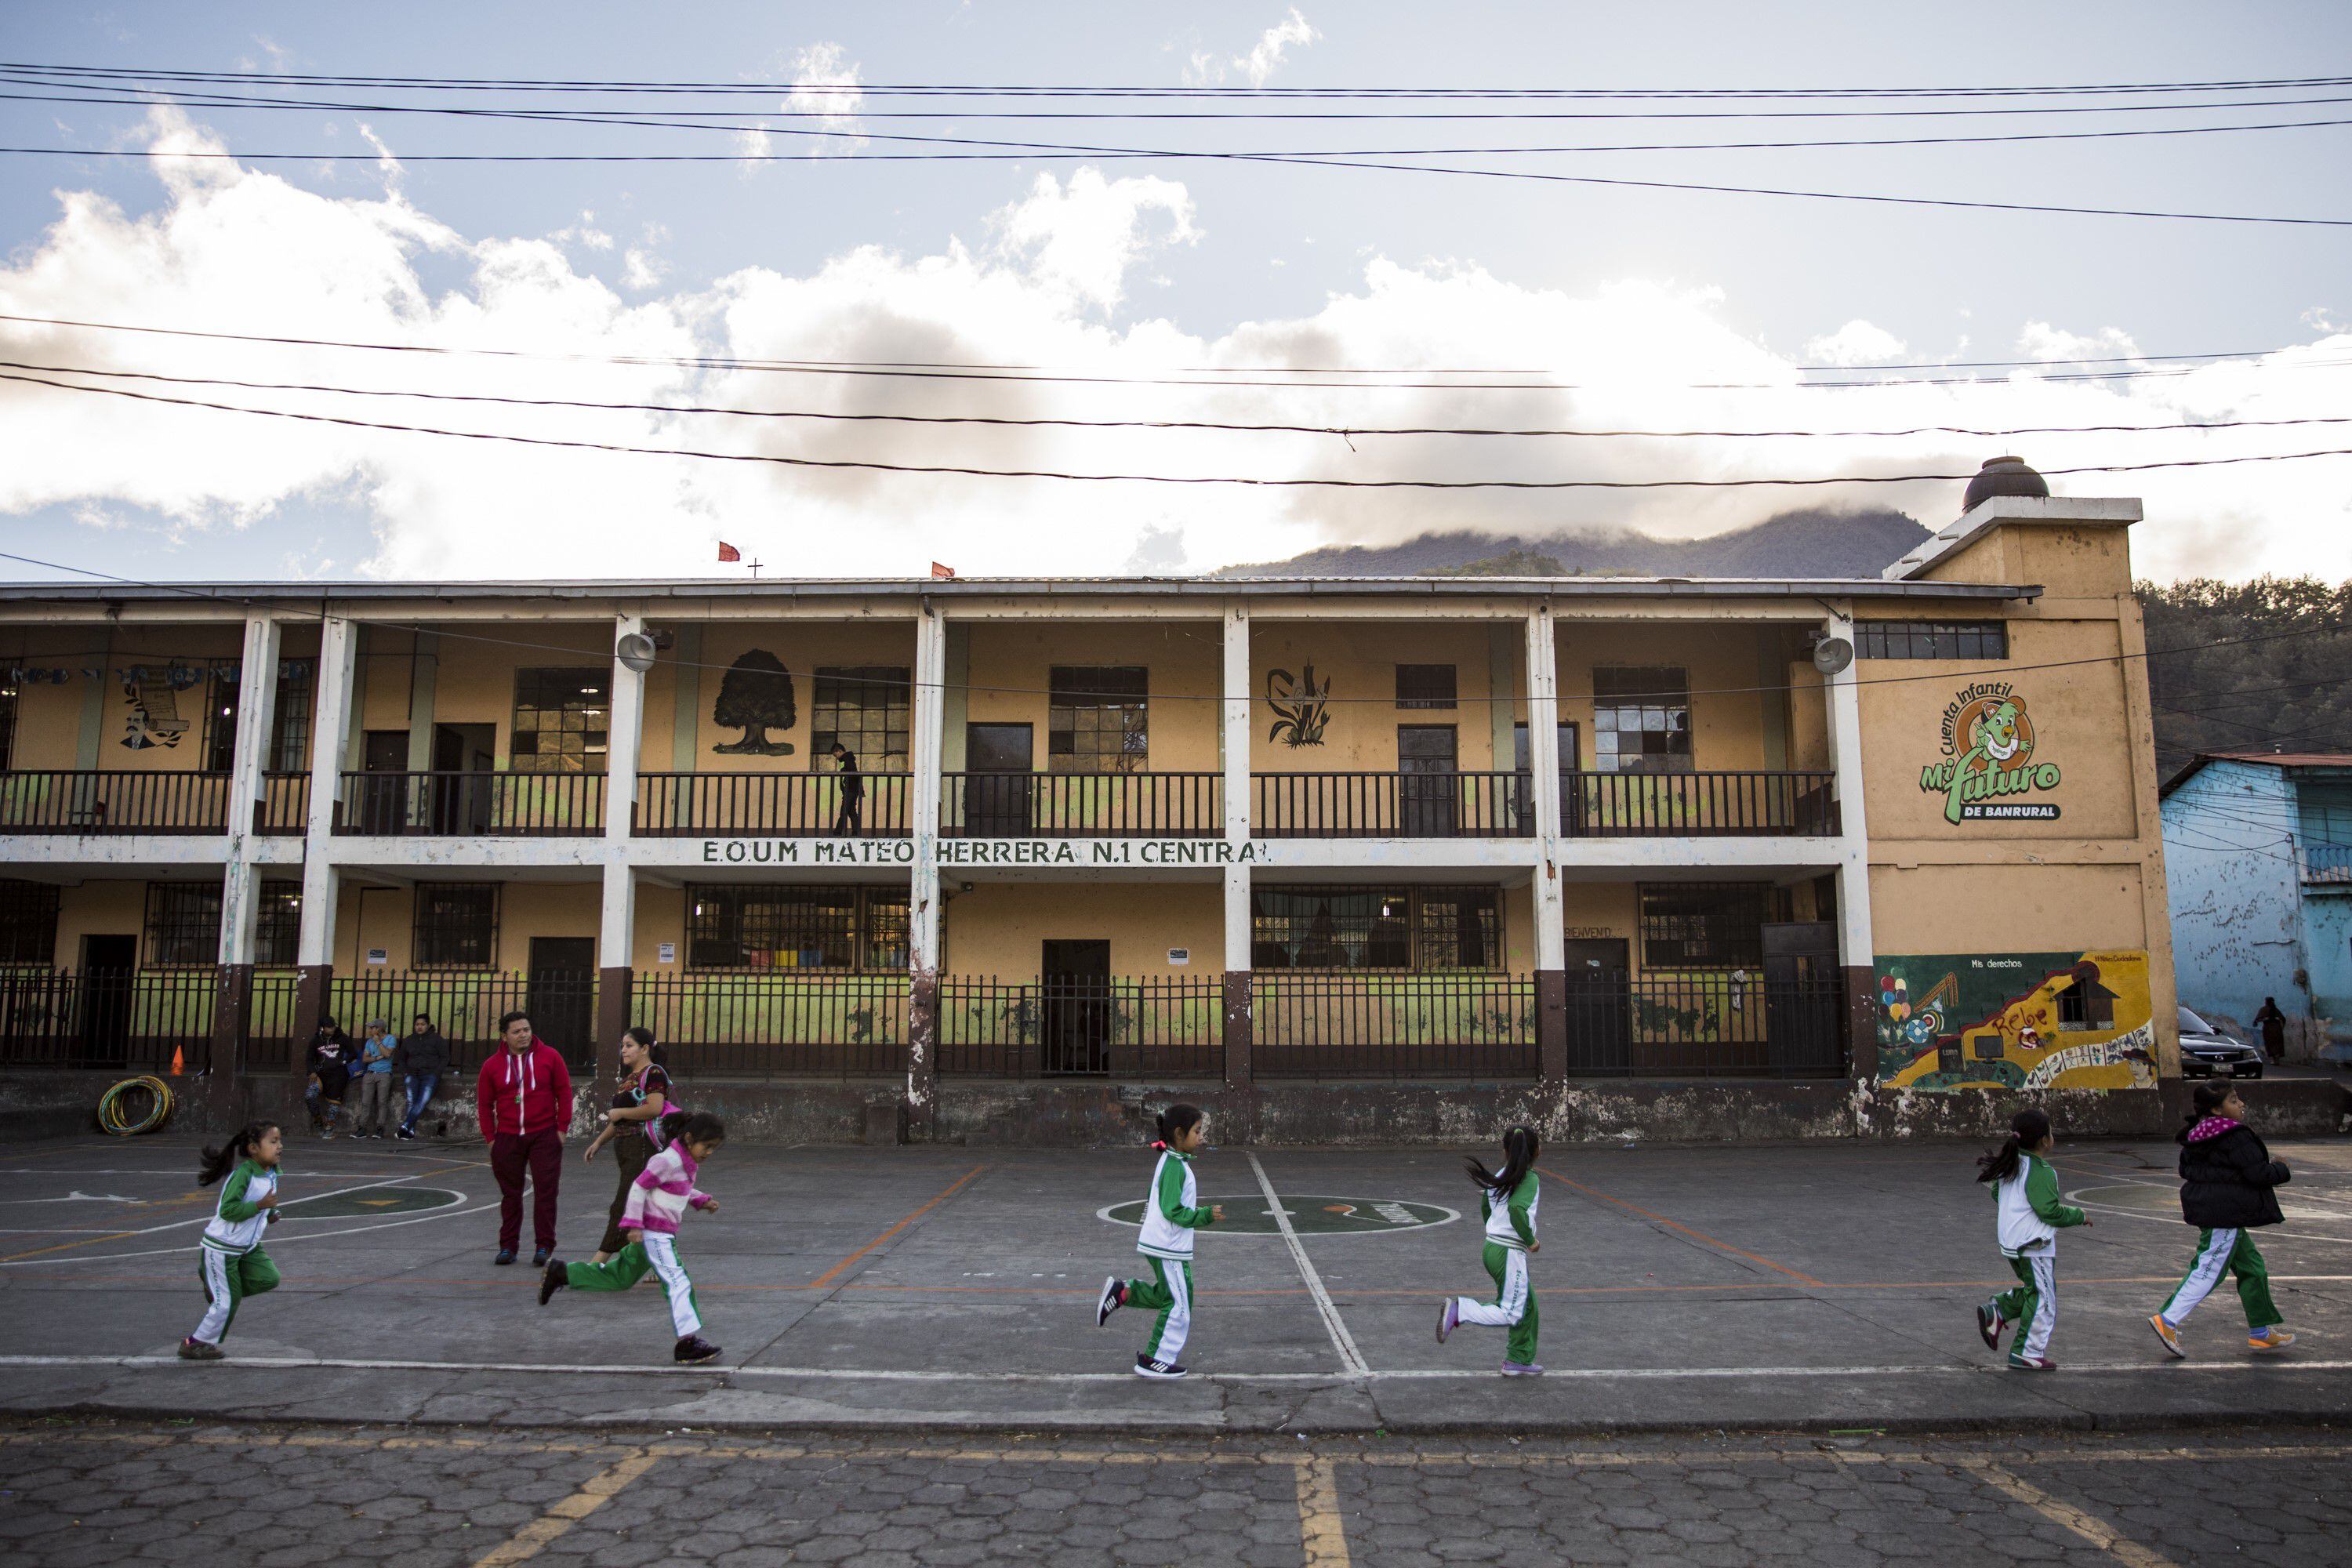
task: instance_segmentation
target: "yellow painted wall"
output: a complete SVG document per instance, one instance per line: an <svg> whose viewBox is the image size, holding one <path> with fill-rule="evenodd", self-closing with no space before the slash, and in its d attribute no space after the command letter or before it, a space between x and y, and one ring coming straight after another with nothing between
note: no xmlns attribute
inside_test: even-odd
<svg viewBox="0 0 2352 1568"><path fill-rule="evenodd" d="M81 939L86 935L134 935L140 939L140 962L148 962L145 939L146 884L143 880L89 880L61 889L55 963L59 967L79 969L82 963Z"/></svg>
<svg viewBox="0 0 2352 1568"><path fill-rule="evenodd" d="M1459 768L1465 772L1507 771L1512 762L1507 752L1496 763L1488 699L1492 691L1489 633L1486 623L1261 623L1252 626L1252 767L1262 772L1395 772L1399 725L1454 725ZM1267 738L1276 714L1268 700L1268 675L1278 668L1300 681L1310 664L1318 685L1328 682L1328 723L1321 745L1297 746ZM1399 663L1454 665L1457 698L1454 710L1402 709L1395 706L1396 668Z"/></svg>
<svg viewBox="0 0 2352 1568"><path fill-rule="evenodd" d="M1051 939L1108 939L1111 943L1110 973L1123 977L1223 973L1222 889L1216 883L1118 884L981 882L951 897L945 909L946 968L949 973L1023 977L1039 973L1044 941ZM1171 946L1191 949L1190 966L1171 968L1166 957Z"/></svg>
<svg viewBox="0 0 2352 1568"><path fill-rule="evenodd" d="M816 668L870 666L914 667L915 636L911 620L851 623L712 623L704 626L696 705L695 768L706 772L809 772L812 768L809 742ZM714 746L741 742L746 732L739 726L718 727L710 718L728 666L753 648L773 654L793 675L796 722L788 729L770 730L767 738L792 745L790 754L771 756L716 752ZM642 765L652 772L671 767L672 729L667 720L676 709L676 686L665 679L659 698L648 689L648 721ZM656 741L652 719L655 707L666 716Z"/></svg>
<svg viewBox="0 0 2352 1568"><path fill-rule="evenodd" d="M1215 621L1131 623L1086 621L1059 623L972 623L970 627L966 721L974 723L1027 723L1033 727L1033 759L1035 771L1047 771L1050 669L1055 666L1113 667L1142 665L1149 672L1149 770L1159 772L1212 772L1218 769L1222 628Z"/></svg>
<svg viewBox="0 0 2352 1568"><path fill-rule="evenodd" d="M1580 725L1580 763L1591 768L1594 756L1594 669L1602 667L1679 667L1687 673L1692 715L1692 766L1696 771L1755 770L1773 765L1765 742L1768 729L1784 724L1791 699L1784 689L1761 689L1765 656L1786 634L1773 627L1702 623L1642 622L1593 623L1561 621L1556 653L1560 719Z"/></svg>
<svg viewBox="0 0 2352 1568"><path fill-rule="evenodd" d="M173 663L197 668L240 657L242 628L227 625L124 628L110 635L101 628L68 627L20 628L0 633L0 665L67 670L65 683L16 681L17 719L10 767L20 770L77 768L84 712L91 680L85 669L103 668L101 720L96 766L104 771L199 771L205 761L204 736L209 682L205 679L170 694L175 716L188 724L176 744L125 747L131 708L122 682L125 671L142 665L160 677Z"/></svg>
<svg viewBox="0 0 2352 1568"><path fill-rule="evenodd" d="M1912 869L1880 863L1871 868L1872 915L1877 952L1894 954L2147 949L2148 928L2143 913L2141 869L2137 865L1921 865Z"/></svg>

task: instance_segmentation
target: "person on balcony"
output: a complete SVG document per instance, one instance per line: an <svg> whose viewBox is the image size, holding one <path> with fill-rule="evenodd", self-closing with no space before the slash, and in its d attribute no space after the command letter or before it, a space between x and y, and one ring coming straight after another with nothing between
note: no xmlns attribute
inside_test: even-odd
<svg viewBox="0 0 2352 1568"><path fill-rule="evenodd" d="M839 773L839 807L832 830L837 837L856 837L862 833L862 813L865 787L856 755L837 741L831 750Z"/></svg>
<svg viewBox="0 0 2352 1568"><path fill-rule="evenodd" d="M563 1139L573 1111L572 1085L562 1055L535 1036L528 1014L510 1010L500 1020L501 1046L483 1065L477 1082L477 1112L500 1194L499 1247L493 1263L505 1267L517 1261L526 1174L533 1189L534 1266L544 1267L554 1249Z"/></svg>
<svg viewBox="0 0 2352 1568"><path fill-rule="evenodd" d="M405 1115L394 1136L402 1140L415 1140L419 1120L436 1092L439 1078L448 1071L450 1058L448 1043L426 1015L415 1017L413 1034L402 1039L396 1054L396 1068L404 1076L406 1099Z"/></svg>

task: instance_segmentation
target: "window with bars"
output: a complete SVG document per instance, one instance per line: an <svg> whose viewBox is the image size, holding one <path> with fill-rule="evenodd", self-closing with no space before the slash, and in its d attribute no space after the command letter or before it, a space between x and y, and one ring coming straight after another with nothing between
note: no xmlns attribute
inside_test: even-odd
<svg viewBox="0 0 2352 1568"><path fill-rule="evenodd" d="M2006 622L1981 622L1856 621L1853 625L1856 657L1874 659L2000 660L2009 657Z"/></svg>
<svg viewBox="0 0 2352 1568"><path fill-rule="evenodd" d="M1763 960L1761 925L1777 917L1780 890L1767 882L1641 884L1639 888L1639 927L1643 968L1659 970L1759 968Z"/></svg>
<svg viewBox="0 0 2352 1568"><path fill-rule="evenodd" d="M146 917L145 963L160 966L210 964L218 962L223 889L219 883L170 883L157 882L149 884Z"/></svg>
<svg viewBox="0 0 2352 1568"><path fill-rule="evenodd" d="M415 890L411 963L417 967L488 967L495 958L499 887L496 884L418 883Z"/></svg>
<svg viewBox="0 0 2352 1568"><path fill-rule="evenodd" d="M831 771L835 765L830 754L836 742L852 752L860 769L866 772L903 772L908 768L910 726L910 672L906 667L820 667L814 671L809 766L812 772Z"/></svg>
<svg viewBox="0 0 2352 1568"><path fill-rule="evenodd" d="M253 962L260 967L293 967L298 961L301 898L301 883L290 880L264 882L259 889Z"/></svg>
<svg viewBox="0 0 2352 1568"><path fill-rule="evenodd" d="M19 879L0 879L0 964L48 966L54 962L61 891L57 885Z"/></svg>
<svg viewBox="0 0 2352 1568"><path fill-rule="evenodd" d="M1052 667L1049 675L1048 772L1057 773L1100 773L1137 771L1148 767L1148 670L1141 667Z"/></svg>
<svg viewBox="0 0 2352 1568"><path fill-rule="evenodd" d="M702 885L688 888L688 967L715 969L801 969L882 971L905 968L908 953L908 895L904 888Z"/></svg>
<svg viewBox="0 0 2352 1568"><path fill-rule="evenodd" d="M1499 969L1502 965L1500 898L1493 887L1302 887L1255 889L1252 895L1252 965L1254 969L1382 970L1450 971Z"/></svg>
<svg viewBox="0 0 2352 1568"><path fill-rule="evenodd" d="M527 668L517 670L515 704L509 742L510 770L519 773L604 772L608 745L610 689L609 672L600 668Z"/></svg>
<svg viewBox="0 0 2352 1568"><path fill-rule="evenodd" d="M310 712L315 681L313 662L305 658L280 660L273 708L271 742L263 766L268 773L308 772ZM205 722L205 767L210 772L224 773L233 771L241 670L236 662L215 662L210 668Z"/></svg>
<svg viewBox="0 0 2352 1568"><path fill-rule="evenodd" d="M1396 664L1396 707L1415 710L1454 710L1457 703L1456 667L1450 664Z"/></svg>
<svg viewBox="0 0 2352 1568"><path fill-rule="evenodd" d="M1681 667L1600 668L1594 668L1594 770L1605 773L1675 773L1693 771L1687 674Z"/></svg>

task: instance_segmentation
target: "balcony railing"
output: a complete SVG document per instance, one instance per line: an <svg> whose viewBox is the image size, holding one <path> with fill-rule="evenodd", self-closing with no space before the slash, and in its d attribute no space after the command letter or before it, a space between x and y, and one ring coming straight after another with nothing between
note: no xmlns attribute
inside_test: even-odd
<svg viewBox="0 0 2352 1568"><path fill-rule="evenodd" d="M1261 1079L1533 1079L1538 1074L1535 983L1531 977L1496 973L1440 974L1297 973L1253 977L1254 1071Z"/></svg>
<svg viewBox="0 0 2352 1568"><path fill-rule="evenodd" d="M1223 832L1221 775L1212 772L1146 773L949 773L942 779L942 834L952 837L1215 837Z"/></svg>
<svg viewBox="0 0 2352 1568"><path fill-rule="evenodd" d="M337 833L406 837L579 837L601 834L606 778L600 773L343 773L336 824Z"/></svg>
<svg viewBox="0 0 2352 1568"><path fill-rule="evenodd" d="M2301 870L2299 879L2305 884L2352 884L2352 845L2321 844L2305 844L2298 851Z"/></svg>
<svg viewBox="0 0 2352 1568"><path fill-rule="evenodd" d="M21 968L0 970L0 1065L156 1072L199 1072L206 1068L218 992L218 970L207 967L69 971Z"/></svg>
<svg viewBox="0 0 2352 1568"><path fill-rule="evenodd" d="M1842 1078L1845 1071L1843 1020L1844 999L1841 982L1830 977L1769 982L1751 973L1580 973L1570 975L1566 1005L1569 1076L1651 1079L1734 1077Z"/></svg>
<svg viewBox="0 0 2352 1568"><path fill-rule="evenodd" d="M1832 792L1835 774L1825 772L1738 771L1675 773L1571 773L1563 775L1563 834L1570 837L1640 837L1752 836L1831 836L1840 831L1837 805Z"/></svg>
<svg viewBox="0 0 2352 1568"><path fill-rule="evenodd" d="M945 977L940 982L938 1068L941 1074L1019 1078L1087 1077L1134 1079L1217 1077L1223 1071L1222 979L1214 975L1142 979L1066 975L1010 981L975 977Z"/></svg>
<svg viewBox="0 0 2352 1568"><path fill-rule="evenodd" d="M0 773L0 832L50 834L212 834L225 831L231 778L227 773L155 770L110 770L106 771L23 771Z"/></svg>
<svg viewBox="0 0 2352 1568"><path fill-rule="evenodd" d="M266 836L301 836L307 832L307 816L310 793L310 775L299 773L277 773L264 775L262 797L257 805L254 831Z"/></svg>
<svg viewBox="0 0 2352 1568"><path fill-rule="evenodd" d="M1348 838L1351 837L1414 838L1527 837L1534 831L1527 776L1510 773L1297 772L1254 773L1253 836L1263 837Z"/></svg>
<svg viewBox="0 0 2352 1568"><path fill-rule="evenodd" d="M642 837L699 837L708 835L907 837L910 776L902 773L862 773L863 793L855 819L844 817L843 779L835 773L654 773L641 774L634 832Z"/></svg>

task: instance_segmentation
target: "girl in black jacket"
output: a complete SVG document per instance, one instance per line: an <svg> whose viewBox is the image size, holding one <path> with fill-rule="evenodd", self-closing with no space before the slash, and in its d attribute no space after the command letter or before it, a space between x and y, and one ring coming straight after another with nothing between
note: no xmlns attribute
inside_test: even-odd
<svg viewBox="0 0 2352 1568"><path fill-rule="evenodd" d="M2193 1090L2193 1112L2178 1134L2183 1219L2201 1231L2192 1267L2150 1324L2169 1354L2182 1357L2178 1330L2226 1273L2233 1275L2249 1325L2249 1345L2255 1351L2276 1351L2294 1342L2270 1295L2266 1266L2251 1236L2252 1228L2283 1222L2275 1188L2290 1181L2288 1166L2272 1160L2263 1141L2242 1123L2246 1108L2231 1083L2207 1081Z"/></svg>

